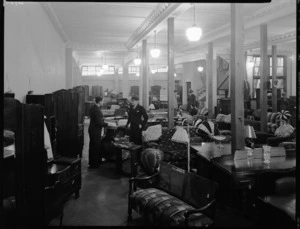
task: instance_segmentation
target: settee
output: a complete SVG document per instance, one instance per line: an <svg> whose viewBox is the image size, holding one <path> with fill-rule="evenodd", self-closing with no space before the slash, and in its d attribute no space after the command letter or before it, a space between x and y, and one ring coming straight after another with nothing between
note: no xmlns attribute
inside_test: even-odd
<svg viewBox="0 0 300 229"><path fill-rule="evenodd" d="M150 222L153 226L194 226L205 227L213 225L215 213L215 195L219 184L200 176L192 173L187 173L179 168L161 161L159 172L148 176L138 176L130 178L129 185L128 212L128 220L132 220L132 210L134 210L140 214ZM150 180L154 181L150 187L143 189L137 189L137 183L140 182L149 181Z"/></svg>
<svg viewBox="0 0 300 229"><path fill-rule="evenodd" d="M162 134L159 140L154 142L146 143L144 145L144 149L150 147L159 149L164 153L163 160L164 161L171 164L183 169L187 169L187 145L183 143L178 143L171 140L176 130L176 128L168 129L170 128L163 128L162 130ZM198 136L197 132L197 128L193 127L189 128L190 139L191 137L191 142L194 140L200 143L203 141L201 137ZM190 163L191 168L195 167L195 159L196 155L193 153L190 154L191 158Z"/></svg>

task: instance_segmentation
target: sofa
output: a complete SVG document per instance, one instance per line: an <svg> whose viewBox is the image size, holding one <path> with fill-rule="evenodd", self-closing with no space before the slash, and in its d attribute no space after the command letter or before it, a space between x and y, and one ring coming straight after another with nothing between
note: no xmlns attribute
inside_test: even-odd
<svg viewBox="0 0 300 229"><path fill-rule="evenodd" d="M154 226L192 226L205 227L213 225L215 213L215 195L219 184L200 176L192 173L187 173L181 169L161 161L159 172L148 176L137 176L129 179L128 220L132 220L132 210L134 210L144 217ZM151 187L137 190L137 183L146 181L147 180L153 180Z"/></svg>
<svg viewBox="0 0 300 229"><path fill-rule="evenodd" d="M163 128L162 131L162 135L158 141L147 143L145 143L143 148L157 148L164 152L164 156L163 159L164 161L183 169L187 169L187 145L182 143L178 143L171 140L172 136L173 136L176 130L176 128L168 129L170 128ZM193 127L189 128L190 139L191 137L191 142L196 141L200 144L203 140L202 138L198 136L197 131L196 133L197 128ZM191 168L194 168L196 166L195 161L196 155L193 153L190 154L191 158L190 163Z"/></svg>

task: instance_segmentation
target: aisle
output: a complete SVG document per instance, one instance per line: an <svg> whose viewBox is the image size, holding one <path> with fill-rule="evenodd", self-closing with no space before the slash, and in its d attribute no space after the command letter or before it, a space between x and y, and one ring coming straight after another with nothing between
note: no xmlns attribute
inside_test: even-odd
<svg viewBox="0 0 300 229"><path fill-rule="evenodd" d="M127 209L128 187L128 178L116 175L115 174L115 164L110 162L106 162L102 164L100 169L88 169L88 148L89 140L88 131L89 119L85 119L84 136L84 144L82 162L82 187L80 191L80 196L76 201L73 194L65 205L64 214L63 226L116 226L139 225L143 225L143 220L134 212L133 217L138 219L127 225ZM48 226L55 226L59 224L59 219L54 219Z"/></svg>

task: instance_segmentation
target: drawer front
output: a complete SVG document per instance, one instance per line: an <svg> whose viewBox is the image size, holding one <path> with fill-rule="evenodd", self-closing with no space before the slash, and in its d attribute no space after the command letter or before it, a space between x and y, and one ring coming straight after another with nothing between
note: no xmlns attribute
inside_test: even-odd
<svg viewBox="0 0 300 229"><path fill-rule="evenodd" d="M252 189L252 188L254 184L255 180L253 176L235 176L234 178L233 176L232 183L232 187L235 188L245 188Z"/></svg>

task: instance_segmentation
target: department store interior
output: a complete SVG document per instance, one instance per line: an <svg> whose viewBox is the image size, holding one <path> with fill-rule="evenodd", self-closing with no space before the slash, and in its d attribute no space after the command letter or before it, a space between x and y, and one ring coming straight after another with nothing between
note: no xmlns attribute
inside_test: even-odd
<svg viewBox="0 0 300 229"><path fill-rule="evenodd" d="M140 226L273 227L296 228L300 221L296 203L296 184L297 100L296 10L298 6L296 0L273 0L260 3L108 2L18 2L4 1L4 28L3 111L4 149L1 164L1 195L0 228L44 226Z"/></svg>

